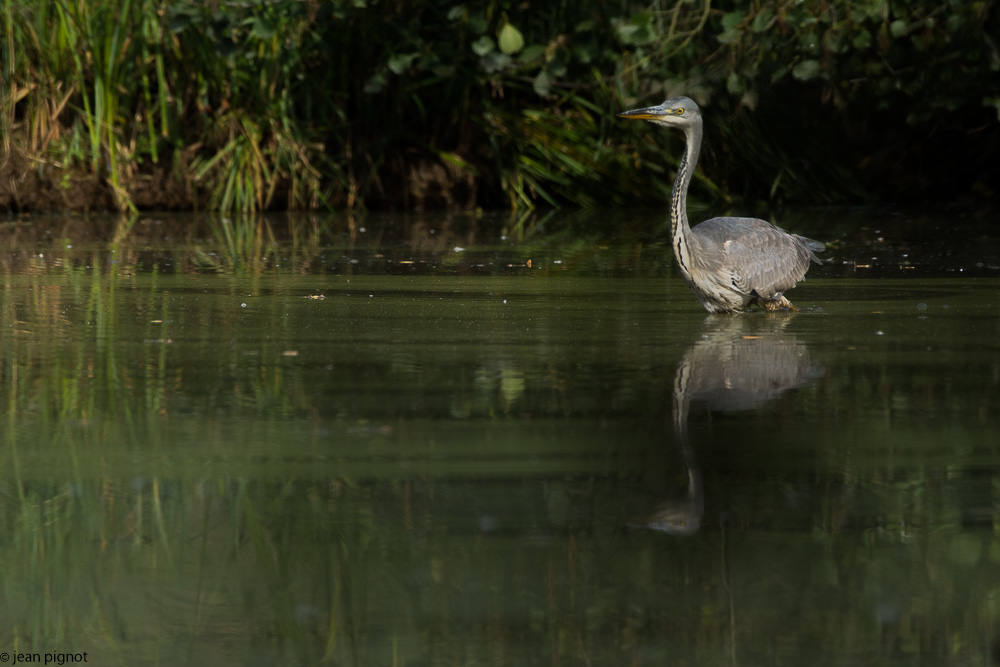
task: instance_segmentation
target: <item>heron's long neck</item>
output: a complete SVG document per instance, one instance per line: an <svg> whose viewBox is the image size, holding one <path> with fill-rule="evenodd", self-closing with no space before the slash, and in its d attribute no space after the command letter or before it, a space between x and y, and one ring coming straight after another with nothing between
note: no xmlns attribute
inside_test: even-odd
<svg viewBox="0 0 1000 667"><path fill-rule="evenodd" d="M686 203L689 185L698 160L702 138L702 126L700 122L685 130L686 148L679 165L672 192L671 207L671 238L678 269L684 279L690 283L694 258L698 251L691 246L697 244L697 239L693 238L687 216Z"/></svg>

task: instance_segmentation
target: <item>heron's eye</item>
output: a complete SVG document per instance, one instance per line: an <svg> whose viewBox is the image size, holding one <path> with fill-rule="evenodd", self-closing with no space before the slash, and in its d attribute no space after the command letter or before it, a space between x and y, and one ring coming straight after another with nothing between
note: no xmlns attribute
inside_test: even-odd
<svg viewBox="0 0 1000 667"><path fill-rule="evenodd" d="M684 114L684 108L683 107L675 109L675 114L679 116Z"/></svg>

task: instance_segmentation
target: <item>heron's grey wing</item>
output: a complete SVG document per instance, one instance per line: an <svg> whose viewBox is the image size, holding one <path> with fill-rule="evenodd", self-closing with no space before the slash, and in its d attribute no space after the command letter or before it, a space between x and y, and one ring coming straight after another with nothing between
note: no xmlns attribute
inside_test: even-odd
<svg viewBox="0 0 1000 667"><path fill-rule="evenodd" d="M714 250L706 254L710 268L718 273L720 278L730 281L734 289L743 294L769 299L793 286L803 278L812 260L819 261L810 249L797 237L762 220L747 218L727 218L710 219L696 226L692 231L699 239L703 248L710 247Z"/></svg>
<svg viewBox="0 0 1000 667"><path fill-rule="evenodd" d="M818 252L822 252L826 249L826 245L822 242L795 234L791 235L800 241L813 253ZM812 262L822 265L823 261L813 254L810 258Z"/></svg>

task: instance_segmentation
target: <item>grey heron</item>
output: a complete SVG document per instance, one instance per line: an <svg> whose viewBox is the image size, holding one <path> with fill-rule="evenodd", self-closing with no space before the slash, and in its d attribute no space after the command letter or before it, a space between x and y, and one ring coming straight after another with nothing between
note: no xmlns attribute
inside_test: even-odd
<svg viewBox="0 0 1000 667"><path fill-rule="evenodd" d="M662 105L626 111L617 115L622 118L639 119L682 130L686 139L686 149L681 159L673 187L670 209L672 245L679 273L707 311L714 313L733 313L743 311L754 305L761 305L768 311L797 310L783 294L803 278L811 262L822 264L814 253L825 248L822 243L788 232L760 219L737 217L716 217L691 227L687 218L686 201L691 178L696 166L702 142L703 122L698 105L686 96L667 99Z"/></svg>

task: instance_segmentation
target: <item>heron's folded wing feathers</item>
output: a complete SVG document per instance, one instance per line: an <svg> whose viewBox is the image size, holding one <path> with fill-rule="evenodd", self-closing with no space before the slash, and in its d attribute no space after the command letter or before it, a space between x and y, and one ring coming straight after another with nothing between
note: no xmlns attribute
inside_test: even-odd
<svg viewBox="0 0 1000 667"><path fill-rule="evenodd" d="M819 261L801 237L790 234L764 221L750 218L714 218L698 225L691 231L698 237L706 258L706 268L731 281L733 288L743 294L769 299L792 287L804 277L811 261Z"/></svg>

